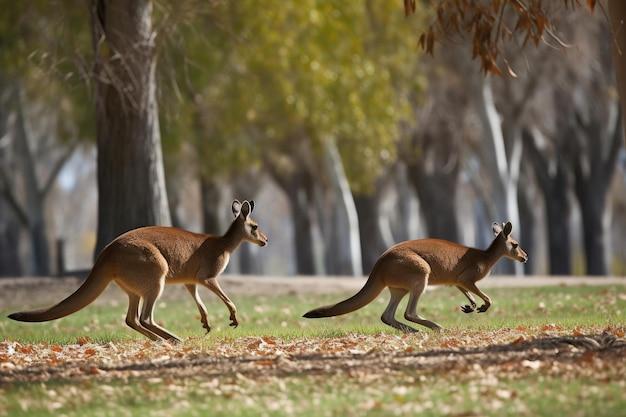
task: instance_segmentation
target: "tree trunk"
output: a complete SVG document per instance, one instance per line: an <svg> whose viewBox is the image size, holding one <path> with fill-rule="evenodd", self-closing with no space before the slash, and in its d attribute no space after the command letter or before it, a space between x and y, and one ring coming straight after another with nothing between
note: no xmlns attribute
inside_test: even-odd
<svg viewBox="0 0 626 417"><path fill-rule="evenodd" d="M605 208L604 199L593 193L587 192L584 197L579 200L583 225L583 236L585 252L586 268L587 275L608 275L608 270L604 221Z"/></svg>
<svg viewBox="0 0 626 417"><path fill-rule="evenodd" d="M612 43L613 47L613 56L617 85L618 94L621 102L622 119L626 121L626 3L622 0L608 0L608 11L612 29L610 33L614 40ZM622 125L626 130L626 122Z"/></svg>
<svg viewBox="0 0 626 417"><path fill-rule="evenodd" d="M391 235L390 239L391 243L409 240L417 238L419 231L419 215L420 211L419 204L411 184L408 180L408 169L405 164L397 164L393 173L394 177L395 188L397 195L397 200L394 212L390 222Z"/></svg>
<svg viewBox="0 0 626 417"><path fill-rule="evenodd" d="M98 227L96 253L117 236L134 228L150 225L171 225L165 184L158 115L155 74L156 67L155 38L156 34L152 28L152 12L153 2L149 0L92 0L92 19L96 65L93 80L95 87L97 144L98 149L97 172L99 197L98 204Z"/></svg>
<svg viewBox="0 0 626 417"><path fill-rule="evenodd" d="M549 271L550 275L571 275L572 271L571 244L571 237L569 225L569 203L565 192L549 195L545 195L547 232L549 256Z"/></svg>
<svg viewBox="0 0 626 417"><path fill-rule="evenodd" d="M517 126L510 126L504 127L500 115L496 109L490 80L485 78L479 96L478 112L488 141L486 162L494 187L494 203L499 219L491 219L498 222L510 221L514 226L514 233L520 227L517 191L522 148L521 136ZM523 267L521 263L515 262L503 262L496 268L502 272L523 275ZM506 142L509 142L510 151L507 157ZM505 135L509 139L505 142Z"/></svg>
<svg viewBox="0 0 626 417"><path fill-rule="evenodd" d="M456 211L456 200L458 180L458 171L456 167L447 172L440 171L436 168L431 172L426 172L423 166L425 161L420 160L408 166L409 175L420 203L420 208L425 220L425 225L429 237L445 239L455 242L459 242L459 226Z"/></svg>
<svg viewBox="0 0 626 417"><path fill-rule="evenodd" d="M260 264L257 260L258 253L252 243L244 242L239 248L236 255L239 260L239 273L246 275L258 275L262 274Z"/></svg>
<svg viewBox="0 0 626 417"><path fill-rule="evenodd" d="M50 259L45 214L44 200L45 196L41 192L36 170L36 163L32 153L29 133L26 124L21 94L21 90L16 88L16 99L17 115L14 129L15 149L24 180L24 210L27 215L28 221L27 227L30 239L32 266L34 275L45 276L50 275Z"/></svg>
<svg viewBox="0 0 626 417"><path fill-rule="evenodd" d="M288 193L288 198L292 211L292 215L296 260L296 272L300 275L313 275L316 273L313 240L313 225L311 219L311 208L310 197L305 189L300 188L293 190Z"/></svg>
<svg viewBox="0 0 626 417"><path fill-rule="evenodd" d="M203 231L208 234L217 235L224 233L224 228L222 225L222 215L221 210L223 206L222 201L224 193L216 181L200 176L200 190L201 194Z"/></svg>
<svg viewBox="0 0 626 417"><path fill-rule="evenodd" d="M312 220L315 207L313 203L313 188L312 178L305 168L301 166L298 170L287 175L282 173L276 172L270 167L270 172L275 182L284 192L289 203L294 234L295 268L296 274L301 275L316 275L316 269L313 228L313 224Z"/></svg>
<svg viewBox="0 0 626 417"><path fill-rule="evenodd" d="M354 195L354 201L358 215L360 240L362 257L362 268L364 272L368 273L372 268L379 257L388 247L390 242L386 242L381 228L379 204L378 194L374 193L371 195Z"/></svg>
<svg viewBox="0 0 626 417"><path fill-rule="evenodd" d="M19 253L20 229L18 222L11 212L5 201L0 200L0 276L18 276L22 274L22 270L21 266Z"/></svg>
<svg viewBox="0 0 626 417"><path fill-rule="evenodd" d="M520 230L522 233L518 235L522 247L528 255L528 262L524 264L524 273L527 275L532 275L537 273L537 248L536 244L537 234L537 219L536 208L533 204L533 196L528 187L518 188L518 196L520 216Z"/></svg>
<svg viewBox="0 0 626 417"><path fill-rule="evenodd" d="M523 132L524 144L529 156L528 160L532 163L536 181L543 196L545 206L548 249L549 273L553 275L571 275L572 269L571 244L571 236L569 227L570 213L570 205L568 194L571 184L568 178L568 171L565 165L567 160L561 156L566 151L562 147L572 139L567 132L559 132L560 136L553 137L555 148L550 155L546 150L540 151L538 144L540 131L526 128Z"/></svg>
<svg viewBox="0 0 626 417"><path fill-rule="evenodd" d="M334 259L335 273L342 275L351 275L360 276L363 272L361 262L361 251L358 216L350 188L335 141L329 140L325 144L325 156L326 170L330 180L335 199L333 212L334 226L334 241L337 245L336 250L332 254Z"/></svg>
<svg viewBox="0 0 626 417"><path fill-rule="evenodd" d="M18 276L22 274L22 267L19 254L20 240L20 223L18 217L13 213L9 202L4 197L0 197L0 276ZM0 137L6 141L5 135L8 135L11 95L11 89L5 79L0 76ZM0 164L8 164L11 159L10 150L5 141L0 148ZM2 187L12 188L15 185L11 183L4 184L0 183ZM12 182L10 178L3 178L4 181Z"/></svg>

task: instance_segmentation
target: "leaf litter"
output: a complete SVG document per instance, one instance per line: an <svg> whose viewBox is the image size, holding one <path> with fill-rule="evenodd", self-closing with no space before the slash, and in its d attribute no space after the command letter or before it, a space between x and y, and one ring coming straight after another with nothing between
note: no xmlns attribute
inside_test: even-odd
<svg viewBox="0 0 626 417"><path fill-rule="evenodd" d="M206 345L198 338L191 338L180 344L145 341L131 341L96 343L88 338L81 338L73 344L24 344L7 340L0 342L0 385L21 381L38 381L94 379L159 378L201 375L211 377L235 375L251 378L261 375L282 376L308 374L312 375L341 373L380 374L391 371L419 370L426 373L465 374L481 374L492 368L500 374L525 374L536 371L552 375L571 374L597 374L604 369L626 374L626 344L623 327L611 326L601 329L585 329L578 327L568 331L556 325L549 324L536 327L519 326L513 329L487 330L449 330L438 334L421 332L413 335L383 333L371 335L354 334L332 338L302 338L286 340L269 336L230 339Z"/></svg>

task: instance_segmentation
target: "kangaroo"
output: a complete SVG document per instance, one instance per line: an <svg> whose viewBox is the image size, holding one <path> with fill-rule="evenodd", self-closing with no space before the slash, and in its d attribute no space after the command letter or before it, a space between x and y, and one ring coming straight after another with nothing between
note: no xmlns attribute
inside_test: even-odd
<svg viewBox="0 0 626 417"><path fill-rule="evenodd" d="M403 332L416 332L417 330L395 319L396 310L400 302L406 294L411 294L404 317L409 321L436 330L443 329L439 324L421 317L417 312L418 301L428 285L443 285L456 286L471 303L460 307L465 314L475 311L479 313L486 312L491 305L491 299L476 286L476 282L484 278L499 259L504 256L524 263L528 261L528 256L511 236L512 227L511 222L500 225L494 222L493 227L495 238L487 250L466 247L449 241L436 239L424 239L402 242L393 246L381 255L374 266L364 287L355 295L334 305L321 307L308 312L302 317L309 318L318 318L343 315L363 307L371 302L388 286L391 296L389 303L381 317L382 322ZM477 308L472 293L484 300L484 305Z"/></svg>
<svg viewBox="0 0 626 417"><path fill-rule="evenodd" d="M154 319L155 306L166 284L184 284L194 300L200 313L203 328L210 332L206 308L198 293L198 284L214 292L224 302L230 313L230 326L236 328L238 324L236 307L220 287L217 278L227 266L232 253L244 240L264 247L269 240L250 216L254 208L254 201L240 203L236 199L232 204L232 211L235 218L226 233L222 236L192 233L178 228L153 226L135 229L119 236L102 250L85 282L71 295L59 303L47 309L14 313L7 316L14 320L28 322L43 322L67 316L83 308L95 300L113 280L127 294L129 301L125 324L154 341L163 340L180 342L180 338L158 325Z"/></svg>

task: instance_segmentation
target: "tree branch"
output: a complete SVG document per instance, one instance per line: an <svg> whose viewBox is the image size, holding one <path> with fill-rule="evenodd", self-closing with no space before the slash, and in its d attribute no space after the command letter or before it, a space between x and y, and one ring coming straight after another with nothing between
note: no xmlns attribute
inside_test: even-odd
<svg viewBox="0 0 626 417"><path fill-rule="evenodd" d="M73 154L77 147L77 143L73 142L67 149L61 157L57 160L50 173L47 179L43 188L38 191L41 200L45 199L49 193L57 178L61 171Z"/></svg>

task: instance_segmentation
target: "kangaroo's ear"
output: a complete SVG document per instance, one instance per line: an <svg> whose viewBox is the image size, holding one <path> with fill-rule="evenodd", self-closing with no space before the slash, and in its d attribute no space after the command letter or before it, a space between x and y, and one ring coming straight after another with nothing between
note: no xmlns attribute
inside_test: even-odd
<svg viewBox="0 0 626 417"><path fill-rule="evenodd" d="M249 202L250 206L250 212L253 212L255 205L254 200L250 200Z"/></svg>
<svg viewBox="0 0 626 417"><path fill-rule="evenodd" d="M502 226L499 223L495 222L492 224L492 228L494 235L498 235L502 230Z"/></svg>
<svg viewBox="0 0 626 417"><path fill-rule="evenodd" d="M237 217L239 214L240 213L242 204L237 200L235 199L232 203L232 204L231 208L234 216Z"/></svg>
<svg viewBox="0 0 626 417"><path fill-rule="evenodd" d="M244 201L241 206L241 214L243 215L244 219L247 219L252 209L251 210L251 205L248 201Z"/></svg>
<svg viewBox="0 0 626 417"><path fill-rule="evenodd" d="M503 227L503 231L504 235L508 237L511 233L512 229L512 225L511 222L507 222Z"/></svg>

